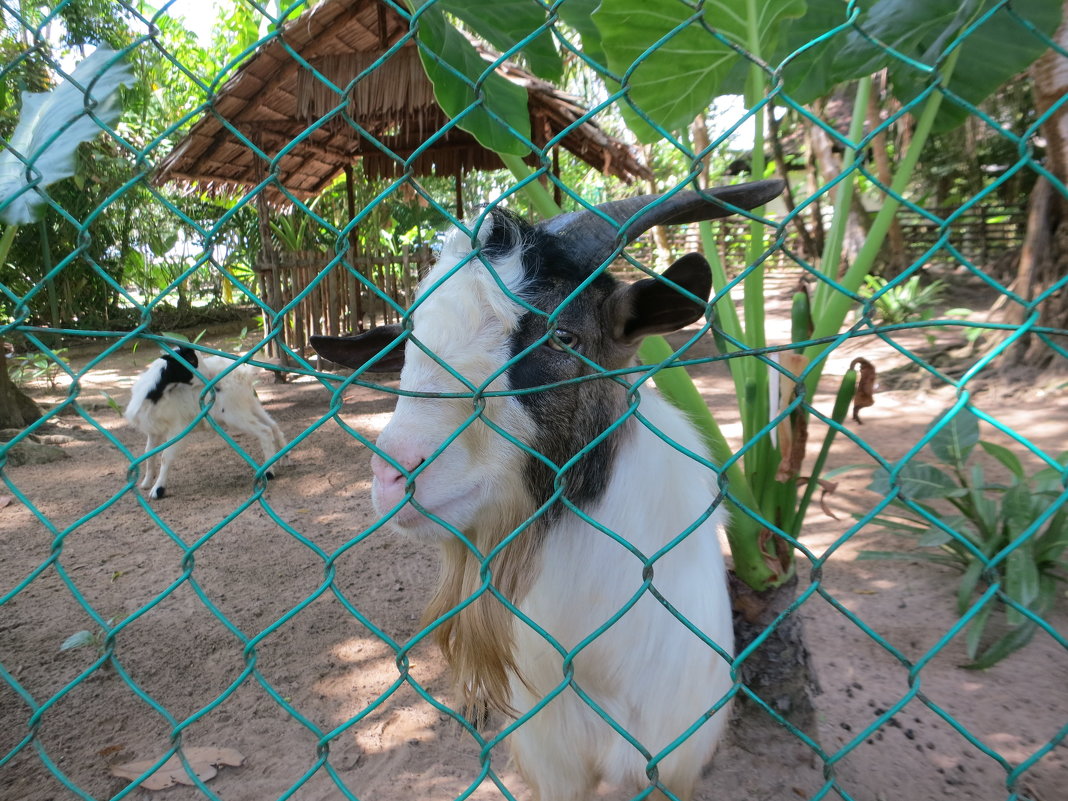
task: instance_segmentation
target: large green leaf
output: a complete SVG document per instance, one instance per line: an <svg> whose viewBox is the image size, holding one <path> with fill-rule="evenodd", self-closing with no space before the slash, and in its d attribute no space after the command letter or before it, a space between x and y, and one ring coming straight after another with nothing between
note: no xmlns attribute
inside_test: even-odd
<svg viewBox="0 0 1068 801"><path fill-rule="evenodd" d="M808 0L807 9L803 16L786 27L778 52L772 58L773 63L779 63L793 55L783 68L784 90L792 99L801 104L807 104L828 93L841 79L835 71L835 54L847 35L846 31L838 31L831 35L827 35L847 20L847 6L840 0Z"/></svg>
<svg viewBox="0 0 1068 801"><path fill-rule="evenodd" d="M529 0L438 0L436 6L458 18L487 42L502 52L509 51L547 22L545 10L538 4ZM551 32L546 30L522 46L522 52L532 72L548 81L559 81L563 74L563 62L555 47Z"/></svg>
<svg viewBox="0 0 1068 801"><path fill-rule="evenodd" d="M591 66L600 74L610 93L619 92L621 75L611 71L600 28L594 22L593 14L602 5L602 0L568 0L557 8L557 13L564 22L580 33L583 55L592 62ZM650 125L626 103L624 102L617 105L629 129L642 141L652 142L660 138L660 133Z"/></svg>
<svg viewBox="0 0 1068 801"><path fill-rule="evenodd" d="M948 464L961 467L972 449L979 441L978 418L969 410L965 408L955 413L930 441L929 446L939 459ZM945 414L935 420L931 427L941 422Z"/></svg>
<svg viewBox="0 0 1068 801"><path fill-rule="evenodd" d="M602 72L608 69L607 58L601 38L601 33L593 19L593 14L600 4L602 0L567 0L557 6L556 11L560 18L569 26L577 31L581 35L582 53L596 64L598 71Z"/></svg>
<svg viewBox="0 0 1068 801"><path fill-rule="evenodd" d="M901 497L911 500L946 498L960 496L967 491L956 483L950 475L932 465L924 463L909 462L902 467L898 474L896 482L891 484L890 475L886 470L880 469L874 472L868 489L881 495L888 495L894 486L899 487Z"/></svg>
<svg viewBox="0 0 1068 801"><path fill-rule="evenodd" d="M721 93L725 81L741 57L736 50L712 34L717 33L760 58L774 50L787 20L801 16L805 10L805 0L767 0L751 4L741 0L720 0L705 3L697 9L676 0L604 0L593 16L601 35L610 71L621 77L628 73L628 98L635 112L645 115L655 125L667 130L682 130ZM652 140L651 133L647 129L636 131L642 139ZM748 18L749 8L756 9L756 19Z"/></svg>
<svg viewBox="0 0 1068 801"><path fill-rule="evenodd" d="M8 139L9 147L0 152L0 219L11 224L31 223L44 200L43 196L29 187L33 181L41 188L74 174L76 153L79 144L91 140L103 132L105 126L113 126L121 115L118 93L119 87L133 83L133 74L128 65L116 60L118 54L105 48L99 48L78 64L68 80L64 80L48 93L23 93L23 102L17 126Z"/></svg>
<svg viewBox="0 0 1068 801"><path fill-rule="evenodd" d="M1038 31L1051 37L1061 21L1062 4L1053 0L1014 0L1011 11L996 0L987 0L983 4L983 11L998 5L1003 6L979 27L968 34L962 46L959 58L948 88L968 103L977 104L1019 73L1027 69L1048 47L1046 41L1017 20L1017 16L1023 18ZM928 80L916 70L893 69L892 77L895 95L904 101L914 96ZM970 112L955 102L943 102L934 125L935 132L951 129L964 122ZM923 57L926 62L932 65L945 41L924 41L928 48Z"/></svg>
<svg viewBox="0 0 1068 801"><path fill-rule="evenodd" d="M841 0L809 0L805 17L791 24L783 43L772 59L778 61L846 20L848 7L862 10L852 31L840 32L797 55L784 67L785 91L797 102L806 103L829 93L835 85L888 68L895 96L904 103L916 97L931 80L931 73L900 58L896 53L932 68L945 56L947 49L971 22L978 20L986 10L1002 4L995 0L861 0L851 7ZM1032 63L1046 48L1046 43L1003 7L965 37L948 89L974 105ZM1013 11L1049 37L1060 22L1061 4L1052 0L1020 0L1012 4ZM942 103L934 125L935 130L946 130L962 123L968 112L954 102Z"/></svg>
<svg viewBox="0 0 1068 801"><path fill-rule="evenodd" d="M418 16L417 28L420 44L420 56L425 70L434 87L435 97L445 113L452 118L462 117L457 124L476 138L482 146L499 153L521 156L529 154L530 125L527 91L492 71L467 38L448 22L440 8L429 4Z"/></svg>
<svg viewBox="0 0 1068 801"><path fill-rule="evenodd" d="M841 79L859 78L889 66L894 76L900 72L917 72L916 68L895 57L891 51L931 66L952 38L976 13L978 3L974 0L881 0L873 3L869 1L858 4L865 10L857 21L857 28L850 33L835 55L835 74Z"/></svg>

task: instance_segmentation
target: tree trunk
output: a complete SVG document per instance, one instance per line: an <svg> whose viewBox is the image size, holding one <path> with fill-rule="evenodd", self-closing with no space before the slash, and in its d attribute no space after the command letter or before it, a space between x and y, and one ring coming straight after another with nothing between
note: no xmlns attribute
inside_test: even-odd
<svg viewBox="0 0 1068 801"><path fill-rule="evenodd" d="M884 274L888 278L897 277L907 265L907 261L904 238L899 220L896 216L891 223L887 238L888 252L888 262ZM884 69L876 78L869 101L868 116L869 130L874 130L890 116L884 109L884 105L893 101L886 87L886 72ZM888 147L888 134L885 128L872 139L871 149L879 181L888 187L892 184L893 178L891 163Z"/></svg>
<svg viewBox="0 0 1068 801"><path fill-rule="evenodd" d="M741 677L745 684L772 709L815 741L819 742L816 710L812 699L819 691L804 640L802 621L796 610L778 623L767 638L744 662L741 669ZM778 588L762 592L755 591L731 573L730 577L737 653L747 648L797 598L797 576ZM746 717L757 715L772 720L755 701L747 700L741 703Z"/></svg>
<svg viewBox="0 0 1068 801"><path fill-rule="evenodd" d="M0 367L0 429L22 429L41 418L41 412L36 403L23 392L12 380L6 366ZM0 346L0 354L5 349Z"/></svg>
<svg viewBox="0 0 1068 801"><path fill-rule="evenodd" d="M774 104L770 100L767 108L768 130L773 155L780 177L786 182L783 197L788 213L794 213L797 206L789 179L789 170L781 140L779 122L776 117ZM817 248L816 242L809 233L802 215L794 215L793 220L801 241L803 255L807 260L814 262L819 258L822 252L822 247Z"/></svg>
<svg viewBox="0 0 1068 801"><path fill-rule="evenodd" d="M1029 206L1028 225L1013 286L1013 291L1029 302L1039 297L1064 276L1068 257L1068 201L1044 177L1040 177L1033 191ZM1031 68L1036 114L1045 115L1068 91L1068 60L1051 48ZM1062 182L1068 181L1068 111L1062 103L1040 126L1047 143L1045 168ZM1058 354L1039 337L1031 335L1020 339L1010 355L1010 361L1040 368L1047 366ZM1063 329L1068 327L1068 292L1062 289L1041 302L1039 324ZM1063 48L1068 46L1068 22L1063 22L1055 34L1055 41ZM1032 310L1016 305L1011 315L1012 322L1023 323L1030 315ZM1068 0L1063 5L1068 14Z"/></svg>
<svg viewBox="0 0 1068 801"><path fill-rule="evenodd" d="M851 207L847 216L846 234L843 246L843 264L839 266L839 275L844 274L845 267L854 261L866 239L871 222L862 204L859 193L854 192ZM842 170L842 159L833 149L833 143L829 135L820 127L811 123L805 118L804 125L808 131L815 162L822 174L822 180L829 183L837 179ZM832 196L837 195L837 190L832 190Z"/></svg>

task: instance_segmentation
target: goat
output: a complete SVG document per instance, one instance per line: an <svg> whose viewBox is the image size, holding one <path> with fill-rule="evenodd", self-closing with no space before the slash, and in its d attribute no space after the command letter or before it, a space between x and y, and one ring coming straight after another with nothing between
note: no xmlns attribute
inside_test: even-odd
<svg viewBox="0 0 1068 801"><path fill-rule="evenodd" d="M287 444L283 432L261 405L254 388L254 371L248 364L235 367L232 360L219 356L198 356L192 348L183 346L176 349L176 355L166 354L152 362L135 382L124 415L126 420L147 436L146 455L165 443L172 443L148 458L141 488L151 487L150 498L164 498L170 468L184 439L181 434L201 413L200 395L205 383L212 387L215 397L206 414L223 427L255 436L260 442L265 462L269 461ZM267 471L267 478L273 478L273 472Z"/></svg>
<svg viewBox="0 0 1068 801"><path fill-rule="evenodd" d="M465 709L496 710L522 721L508 737L516 765L538 801L587 801L602 781L636 793L654 785L653 796L688 799L726 724L731 691L732 617L717 529L724 523L714 471L695 457L707 451L691 423L649 384L624 381L643 337L677 330L703 317L711 289L710 266L700 254L685 254L659 277L621 284L604 269L618 249L655 224L690 222L729 215L724 204L751 209L780 194L782 182L765 181L741 186L621 200L531 225L501 210L488 210L476 234L453 231L418 291L409 330L390 325L353 337L312 337L311 344L322 357L354 369L400 370L402 396L374 448L372 499L377 512L402 534L438 540L442 551L441 583L424 613L448 662ZM619 734L609 720L635 738L640 749Z"/></svg>

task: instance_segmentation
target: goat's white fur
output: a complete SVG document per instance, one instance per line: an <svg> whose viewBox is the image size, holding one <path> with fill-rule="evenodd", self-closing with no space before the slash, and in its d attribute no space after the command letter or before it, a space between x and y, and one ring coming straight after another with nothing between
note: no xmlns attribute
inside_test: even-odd
<svg viewBox="0 0 1068 801"><path fill-rule="evenodd" d="M167 362L161 358L151 363L135 382L124 416L128 421L147 437L146 454L166 443L172 443L145 460L141 488L153 487L148 495L155 500L164 494L170 469L185 438L176 439L201 413L200 397L206 385L194 375L192 383L172 383L167 385L157 403L147 397L158 384ZM211 418L229 431L241 432L257 437L266 463L287 444L284 434L259 401L254 388L255 370L249 365L240 365L235 368L232 360L220 356L200 355L196 372L214 387L215 398L208 411ZM211 400L206 396L205 405Z"/></svg>
<svg viewBox="0 0 1068 801"><path fill-rule="evenodd" d="M629 611L576 655L574 681L610 716L655 757L726 696L732 685L729 664L646 591ZM642 563L619 543L570 513L545 541L540 572L519 608L566 649L574 648L639 593L642 583ZM634 435L617 456L613 478L601 501L587 513L650 558L707 512L715 496L712 473L667 444L642 423L635 423ZM599 777L636 792L649 785L646 760L569 687L513 734L513 751L524 775L537 789L538 801L579 801L590 797ZM653 584L682 616L727 653L733 654L732 618L717 530L723 518L718 511L653 564ZM513 706L523 714L564 680L561 657L536 630L517 620L515 624L517 666L525 681L512 679ZM657 764L660 781L681 799L688 799L723 730L730 712L724 708ZM640 412L649 424L682 447L701 454L704 448L690 424L652 389L641 392Z"/></svg>
<svg viewBox="0 0 1068 801"><path fill-rule="evenodd" d="M574 682L655 757L727 696L732 685L729 663L646 591L620 619L586 646L574 659ZM647 760L566 684L562 656L542 635L513 617L514 659L518 674L510 679L511 706L522 716L550 693L560 693L510 735L513 756L539 801L587 801L601 779L636 792L648 786ZM471 406L455 401L402 397L376 447L408 472L423 464L416 480L415 501L479 543L477 529L505 525L508 531L533 511L520 508L516 517L499 500L524 494L519 466L525 454L479 419L470 420ZM683 451L705 454L703 442L684 416L649 386L641 391L640 416L625 423L632 429L618 453L610 485L588 514L651 558L709 512L716 497L715 474ZM538 564L528 566L533 580L517 606L566 649L572 649L638 595L643 583L643 563L618 542L572 513L565 511L540 548ZM415 337L478 388L507 360L507 339L525 310L502 292L489 268L476 260L452 272L469 245L455 232L420 289L433 293L416 311ZM653 564L653 584L673 606L726 654L733 654L732 617L718 535L724 514L718 510ZM725 706L658 763L659 780L681 799L687 799L730 714ZM403 532L449 541L454 536L404 501L402 489L384 490L375 479L375 507ZM422 391L455 392L470 391L416 346L408 345L401 386ZM515 397L487 397L485 417L526 442L532 422ZM519 254L513 263L494 264L496 275L513 293L521 290ZM428 459L454 431L465 426L463 433L432 459ZM493 521L482 510L489 498L498 498ZM679 449L664 442L651 427L678 443Z"/></svg>

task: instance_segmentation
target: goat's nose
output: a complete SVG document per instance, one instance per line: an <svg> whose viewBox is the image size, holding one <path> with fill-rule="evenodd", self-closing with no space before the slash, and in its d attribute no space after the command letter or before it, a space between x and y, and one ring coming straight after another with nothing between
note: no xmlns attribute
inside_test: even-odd
<svg viewBox="0 0 1068 801"><path fill-rule="evenodd" d="M385 489L398 486L402 487L406 484L407 476L399 470L389 461L376 454L371 458L371 465L374 478ZM409 474L425 460L417 457L395 459L396 463Z"/></svg>

